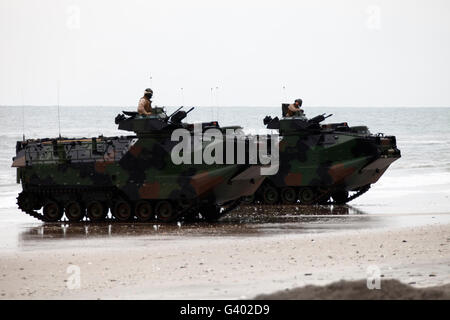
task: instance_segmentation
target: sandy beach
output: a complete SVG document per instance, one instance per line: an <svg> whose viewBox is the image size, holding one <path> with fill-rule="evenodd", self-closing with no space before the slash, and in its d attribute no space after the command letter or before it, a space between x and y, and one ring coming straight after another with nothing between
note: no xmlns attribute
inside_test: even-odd
<svg viewBox="0 0 450 320"><path fill-rule="evenodd" d="M22 235L20 249L0 251L0 294L2 299L244 299L251 299L258 295L308 285L325 285L336 281L366 279L368 266L376 266L380 271L382 289L384 280L395 279L418 288L450 284L450 223L444 219L436 219L430 214L428 223L412 226L365 228L341 231L296 233L243 233L238 228L236 233L219 232L214 236L199 233L195 236L190 235L189 226L172 226L170 232L149 235L159 227L150 224L136 229L132 226L122 226L129 231L111 238L107 231L94 233L86 232L86 226L69 226L63 238L60 225L34 228ZM80 282L78 287L74 280L78 273ZM220 225L208 227L216 230L224 227ZM111 226L104 226L102 230L111 230Z"/></svg>

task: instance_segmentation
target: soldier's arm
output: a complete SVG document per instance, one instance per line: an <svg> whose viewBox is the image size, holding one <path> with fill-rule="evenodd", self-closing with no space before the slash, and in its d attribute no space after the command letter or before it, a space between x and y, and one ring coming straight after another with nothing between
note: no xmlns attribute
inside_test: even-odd
<svg viewBox="0 0 450 320"><path fill-rule="evenodd" d="M290 104L288 108L291 112L296 112L300 110L300 109L295 106L294 104Z"/></svg>
<svg viewBox="0 0 450 320"><path fill-rule="evenodd" d="M145 102L141 100L139 101L138 108L138 113L144 115L149 115L152 113L148 113L145 109Z"/></svg>
<svg viewBox="0 0 450 320"><path fill-rule="evenodd" d="M152 114L152 110L153 112L152 107L152 101L150 100L148 104L149 105L149 109L148 113L149 115Z"/></svg>

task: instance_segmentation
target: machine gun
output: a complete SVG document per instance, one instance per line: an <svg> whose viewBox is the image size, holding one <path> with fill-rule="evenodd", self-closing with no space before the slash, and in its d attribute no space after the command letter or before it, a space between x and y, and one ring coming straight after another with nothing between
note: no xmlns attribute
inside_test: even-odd
<svg viewBox="0 0 450 320"><path fill-rule="evenodd" d="M315 124L317 124L323 121L327 118L332 116L334 114L331 114L327 115L326 117L324 112L322 115L319 115L308 120L308 123Z"/></svg>
<svg viewBox="0 0 450 320"><path fill-rule="evenodd" d="M185 118L186 118L187 114L191 112L194 108L195 107L192 107L187 111L180 110L184 107L180 107L167 118L167 120L171 119L170 120L171 123L178 124Z"/></svg>
<svg viewBox="0 0 450 320"><path fill-rule="evenodd" d="M166 121L169 119L184 107L182 106L180 107L171 114L166 118Z"/></svg>

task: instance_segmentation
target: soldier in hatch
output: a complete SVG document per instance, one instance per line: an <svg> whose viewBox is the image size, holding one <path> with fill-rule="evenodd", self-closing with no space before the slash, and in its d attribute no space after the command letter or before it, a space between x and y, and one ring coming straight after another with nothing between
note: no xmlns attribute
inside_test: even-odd
<svg viewBox="0 0 450 320"><path fill-rule="evenodd" d="M300 108L302 104L302 100L300 99L296 99L294 103L289 105L285 116L288 117L303 115L304 113L304 111Z"/></svg>
<svg viewBox="0 0 450 320"><path fill-rule="evenodd" d="M151 105L152 101L150 99L152 98L153 92L150 88L146 88L144 92L144 96L141 98L140 99L138 105L138 113L142 115L151 115L152 113L152 109Z"/></svg>

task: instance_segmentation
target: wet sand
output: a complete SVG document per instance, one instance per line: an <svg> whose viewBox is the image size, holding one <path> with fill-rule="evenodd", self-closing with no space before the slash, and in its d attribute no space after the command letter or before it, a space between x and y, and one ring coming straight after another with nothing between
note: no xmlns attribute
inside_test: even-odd
<svg viewBox="0 0 450 320"><path fill-rule="evenodd" d="M259 211L253 208L238 211L216 224L109 224L49 224L21 222L1 234L5 240L0 251L0 299L190 299L253 298L258 295L308 285L325 285L336 281L366 279L368 266L377 266L381 273L381 285L385 279L395 279L415 287L425 287L450 284L450 214L388 215L367 215L351 207L323 208L311 215L311 207L304 213L301 208ZM76 270L80 271L80 288L73 283Z"/></svg>

